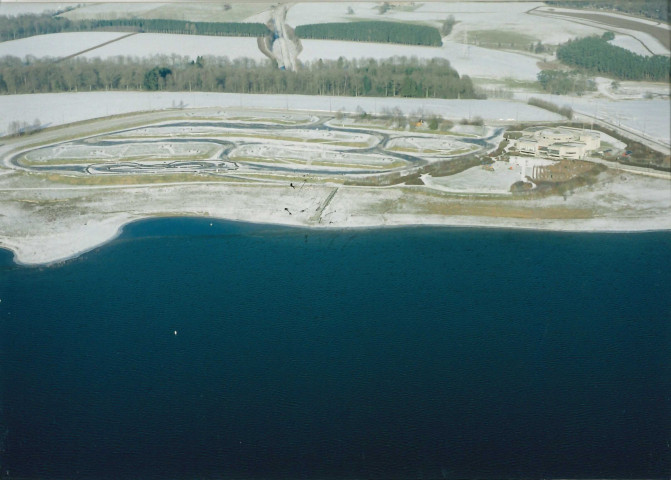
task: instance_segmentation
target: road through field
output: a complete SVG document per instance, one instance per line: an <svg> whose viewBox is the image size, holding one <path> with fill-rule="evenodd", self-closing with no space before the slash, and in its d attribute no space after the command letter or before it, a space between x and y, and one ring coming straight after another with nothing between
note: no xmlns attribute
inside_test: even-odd
<svg viewBox="0 0 671 480"><path fill-rule="evenodd" d="M656 25L648 21L643 21L634 17L629 17L622 15L611 15L602 13L545 7L537 7L528 11L527 14L566 19L581 23L615 31L620 33L631 34L638 33L637 38L654 54L663 54L668 55L671 50L671 37L668 25L660 24ZM654 39L659 45L653 45L650 39ZM663 51L658 47L662 47Z"/></svg>

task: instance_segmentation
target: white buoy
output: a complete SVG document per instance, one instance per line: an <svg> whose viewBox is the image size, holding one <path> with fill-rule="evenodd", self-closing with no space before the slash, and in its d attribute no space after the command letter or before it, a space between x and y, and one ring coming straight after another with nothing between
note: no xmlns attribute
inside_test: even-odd
<svg viewBox="0 0 671 480"><path fill-rule="evenodd" d="M174 335L178 335L176 334L178 333L175 329L174 334Z"/></svg>

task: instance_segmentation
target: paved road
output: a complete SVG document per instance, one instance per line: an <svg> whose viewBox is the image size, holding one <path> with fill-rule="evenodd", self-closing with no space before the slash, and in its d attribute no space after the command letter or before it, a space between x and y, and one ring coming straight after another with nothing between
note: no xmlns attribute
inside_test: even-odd
<svg viewBox="0 0 671 480"><path fill-rule="evenodd" d="M284 66L286 70L295 71L297 64L297 54L296 47L292 40L287 36L286 19L287 9L291 6L288 4L280 4L273 10L273 21L277 37L272 46L273 53L277 60L280 67Z"/></svg>
<svg viewBox="0 0 671 480"><path fill-rule="evenodd" d="M585 121L596 123L611 129L625 136L645 145L654 150L667 155L671 154L671 146L661 141L655 139L636 130L626 126L617 124L596 116L583 113L575 112L574 120L578 120L582 117L584 117Z"/></svg>

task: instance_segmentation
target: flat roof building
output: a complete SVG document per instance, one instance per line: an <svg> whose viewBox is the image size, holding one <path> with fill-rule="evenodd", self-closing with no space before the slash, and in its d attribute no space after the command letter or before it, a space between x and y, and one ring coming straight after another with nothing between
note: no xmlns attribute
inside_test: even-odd
<svg viewBox="0 0 671 480"><path fill-rule="evenodd" d="M598 132L590 131L586 131L564 127L556 127L558 128L544 129L533 128L526 131L524 135L515 141L514 146L521 153L529 155L540 156L559 159L563 158L580 159L585 158L590 152L598 149L600 145L600 136Z"/></svg>

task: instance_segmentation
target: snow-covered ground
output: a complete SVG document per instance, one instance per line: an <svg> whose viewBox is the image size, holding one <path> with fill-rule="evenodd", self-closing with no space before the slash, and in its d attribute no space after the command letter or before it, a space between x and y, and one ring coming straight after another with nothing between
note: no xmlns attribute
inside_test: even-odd
<svg viewBox="0 0 671 480"><path fill-rule="evenodd" d="M449 60L452 66L462 75L467 75L477 78L508 78L533 81L540 70L537 64L537 59L525 55L488 49L470 45L467 46L450 40L444 40L442 47L433 47L340 41L322 40L302 40L303 50L299 55L299 60L305 62L320 60L334 60L340 57L351 58L366 58L385 59L397 56L416 57L421 59L442 58Z"/></svg>
<svg viewBox="0 0 671 480"><path fill-rule="evenodd" d="M287 175L283 179L255 177L253 183L243 176L236 179L204 177L193 182L128 185L123 182L98 185L76 184L69 175L59 178L19 174L7 160L15 153L38 146L55 154L61 139L83 138L94 132L128 129L128 119L112 118L93 124L88 122L14 139L2 139L0 154L7 163L0 165L0 245L14 251L19 261L30 263L50 262L76 255L108 240L127 222L156 215L192 215L246 221L316 227L339 227L402 225L457 225L583 231L671 230L671 199L668 175L619 165L610 165L615 171L603 172L595 185L578 189L565 195L537 199L519 198L506 194L511 184L520 179L526 169L545 160L530 158L513 158L510 163L495 163L493 173L479 166L450 177L424 177L428 186L359 187L343 185L335 180L323 183L291 174L291 166L284 166ZM336 152L320 149L319 145L302 142L279 153L285 160L312 161L311 166L320 170L352 165L370 165L371 158L358 158L357 152ZM139 153L161 150L177 155L175 142L166 139L158 144L138 145ZM277 161L276 148L262 141L248 148ZM186 118L207 118L224 107L180 113ZM144 114L145 125L169 121L164 111ZM195 141L182 146L187 152L207 151ZM374 164L388 166L387 154L372 158ZM263 110L249 110L251 117L263 116ZM92 152L85 147L77 156L89 157ZM489 198L481 199L473 193L489 194ZM157 173L165 173L161 165L155 165ZM309 151L320 153L317 157L306 155ZM235 109L238 116L244 116L244 110ZM136 181L143 182L144 176L134 176ZM446 195L445 191L464 195ZM652 172L660 178L649 177Z"/></svg>
<svg viewBox="0 0 671 480"><path fill-rule="evenodd" d="M496 161L488 168L480 167L474 167L457 174L445 177L433 177L429 175L423 175L422 179L427 186L442 191L456 193L485 193L510 194L510 186L518 181L525 180L527 176L531 176L534 166L550 165L555 162L546 159L522 157L511 157L510 162Z"/></svg>
<svg viewBox="0 0 671 480"><path fill-rule="evenodd" d="M123 36L129 33L107 32L68 32L62 33L41 35L10 41L0 42L0 57L8 55L18 57L22 59L27 56L33 56L38 58L49 57L59 58L68 56L96 46Z"/></svg>
<svg viewBox="0 0 671 480"><path fill-rule="evenodd" d="M378 14L377 8L380 4L373 2L305 2L307 3L295 4L289 8L286 19L286 23L293 27L306 24L310 24L352 21L358 19L370 17L376 17L375 19L383 20L387 18ZM356 13L352 14L348 14L348 8L350 8Z"/></svg>
<svg viewBox="0 0 671 480"><path fill-rule="evenodd" d="M554 6L551 7L543 5L538 8L539 10L557 13L571 14L574 13L595 13L601 16L616 18L637 22L643 24L656 26L671 31L671 26L662 22L656 20L637 17L613 12L601 11L594 11L556 7Z"/></svg>
<svg viewBox="0 0 671 480"><path fill-rule="evenodd" d="M627 35L617 34L613 40L609 42L613 45L621 47L643 56L651 56L652 54L645 46L641 41L634 37Z"/></svg>
<svg viewBox="0 0 671 480"><path fill-rule="evenodd" d="M89 3L62 15L72 20L89 19L110 19L139 17L153 19L157 18L193 21L214 22L264 22L263 13L268 11L270 4L258 2L227 2L230 8L226 8L226 4L222 2L192 2L188 1L168 3L139 3L131 2L101 3Z"/></svg>
<svg viewBox="0 0 671 480"><path fill-rule="evenodd" d="M414 8L392 8L385 14L379 14L379 3L318 2L296 4L290 8L287 17L287 24L294 26L305 24L367 20L418 22L435 26L439 26L449 15L453 15L457 22L449 38L461 41L467 36L466 31L494 29L525 34L547 43L560 43L575 37L603 33L603 29L577 24L568 20L539 17L526 14L528 10L545 5L540 2L428 2L416 4ZM346 13L349 6L353 9L353 14Z"/></svg>
<svg viewBox="0 0 671 480"><path fill-rule="evenodd" d="M52 12L61 11L67 7L73 7L77 5L76 3L59 3L55 2L43 3L36 3L21 1L6 1L6 0L0 3L0 15L13 16L28 14L39 14L47 12Z"/></svg>
<svg viewBox="0 0 671 480"><path fill-rule="evenodd" d="M47 163L54 160L65 159L74 161L85 160L94 163L98 161L125 160L134 160L139 157L145 159L151 158L155 159L180 157L180 159L207 156L213 155L218 146L209 143L193 141L176 143L166 142L138 143L130 143L118 145L94 146L69 143L42 148L28 152L24 157L28 162L37 163Z"/></svg>
<svg viewBox="0 0 671 480"><path fill-rule="evenodd" d="M457 154L462 154L469 151L477 150L479 146L447 138L425 137L415 136L413 137L403 137L393 138L386 143L386 148L393 150L407 151L414 154L419 154L423 156L439 155L442 157Z"/></svg>
<svg viewBox="0 0 671 480"><path fill-rule="evenodd" d="M322 59L337 59L342 56L349 58L369 58L384 59L396 56L416 57L421 59L446 58L460 74L478 78L508 78L534 81L538 72L537 59L526 55L487 49L471 45L467 46L447 39L442 47L432 47L321 40L302 40L303 50L298 57L300 61L307 62ZM187 56L193 59L200 55L225 56L231 59L247 57L259 61L267 59L259 49L255 38L239 37L224 37L143 33L127 37L84 53L80 57L89 58L109 58L118 56L147 57L155 55L172 55ZM23 58L27 55L38 57L65 57L128 34L109 32L72 32L37 36L0 43L0 56L11 55Z"/></svg>
<svg viewBox="0 0 671 480"><path fill-rule="evenodd" d="M260 62L268 58L258 49L256 38L248 37L226 37L191 35L182 35L147 33L132 35L121 40L90 51L80 55L86 58L107 58L119 56L141 57L150 57L156 55L173 55L186 56L194 60L199 56L218 56L232 59L248 57Z"/></svg>
<svg viewBox="0 0 671 480"><path fill-rule="evenodd" d="M11 249L19 262L31 264L52 262L78 255L112 239L124 225L131 221L158 215L187 215L245 221L302 226L343 228L400 225L452 225L578 231L630 231L671 229L669 181L620 173L607 175L597 186L580 189L566 198L552 197L536 200L526 199L514 200L501 194L502 200L486 200L484 204L466 199L421 195L432 190L425 187L407 188L366 188L310 184L292 190L289 185L201 184L183 184L125 187L59 187L49 191L35 182L35 191L12 190L12 175L0 175L0 246ZM595 214L587 218L572 218L569 209L566 216L552 216L553 211L561 214L564 208ZM324 210L319 223L312 219L315 211L331 196L332 200ZM474 167L474 171L495 182L497 174ZM493 193L502 190L509 180L502 180L499 186L492 185ZM38 194L36 202L26 202L27 195ZM447 208L450 214L435 213ZM520 174L512 171L510 181ZM58 215L58 221L52 221L50 215ZM550 211L549 217L543 216L546 209Z"/></svg>
<svg viewBox="0 0 671 480"><path fill-rule="evenodd" d="M584 18L572 16L574 14L579 15L589 13L593 13L607 17L613 17L639 23L642 25L642 29L653 27L668 31L670 29L669 25L645 19L640 19L635 17L605 12L592 12L581 10L566 9L543 6L531 12L535 18L546 18L552 20L559 20L564 19L570 22L587 27L596 28L602 31L610 31L634 37L647 47L653 54L664 55L670 55L669 48L661 43L652 35L644 31L612 25L599 21L599 17L589 18Z"/></svg>
<svg viewBox="0 0 671 480"><path fill-rule="evenodd" d="M549 95L549 94L520 94L514 95L518 98L526 99L532 97L544 99L561 106L568 105L576 112L591 116L596 116L616 125L621 125L668 144L671 144L671 133L669 129L671 122L671 107L668 99L644 99L616 101L602 98Z"/></svg>
<svg viewBox="0 0 671 480"><path fill-rule="evenodd" d="M43 126L52 126L111 115L142 111L173 108L183 101L186 108L209 107L238 107L335 112L339 111L354 112L360 107L369 113L382 113L383 109L400 108L406 115L421 112L425 114L436 114L455 120L478 117L491 121L551 121L562 120L559 115L520 102L503 100L454 100L432 99L309 96L297 95L269 95L181 92L81 92L67 93L0 96L0 135L6 134L10 121L24 121L31 124L38 118Z"/></svg>

